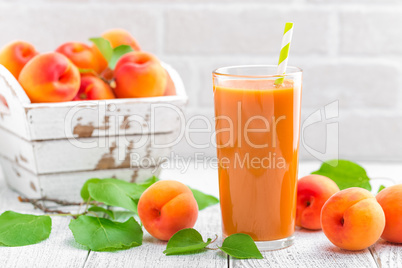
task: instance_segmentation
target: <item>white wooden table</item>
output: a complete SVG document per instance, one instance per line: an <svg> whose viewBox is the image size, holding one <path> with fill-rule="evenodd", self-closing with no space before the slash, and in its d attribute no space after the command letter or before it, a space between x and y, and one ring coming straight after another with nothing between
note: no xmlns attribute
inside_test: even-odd
<svg viewBox="0 0 402 268"><path fill-rule="evenodd" d="M402 267L402 245L391 244L381 240L368 249L356 252L348 252L333 246L321 231L296 230L296 244L286 249L275 251L263 252L264 260L239 260L230 258L225 254L211 249L201 254L178 256L166 256L162 253L166 246L166 243L158 241L145 232L144 237L144 242L142 246L123 251L110 253L89 251L75 242L68 226L70 218L60 217L53 217L53 229L50 238L40 244L17 248L0 247L0 268L17 267L92 267L96 268L109 267L221 267L360 267ZM178 169L173 168L164 170L161 176L162 179L175 179L202 191L218 196L218 183L216 170L193 163L185 173L181 173ZM213 237L221 234L219 205L201 211L195 228L205 237ZM3 179L0 177L0 213L10 210L26 213L41 213L33 208L31 204L18 203L17 194L8 189ZM371 178L391 178L396 183L402 183L402 164L362 163ZM319 167L319 162L300 163L300 177L308 174ZM381 183L391 185L391 180L379 179L372 182L375 191ZM222 241L220 237L214 244L220 245Z"/></svg>

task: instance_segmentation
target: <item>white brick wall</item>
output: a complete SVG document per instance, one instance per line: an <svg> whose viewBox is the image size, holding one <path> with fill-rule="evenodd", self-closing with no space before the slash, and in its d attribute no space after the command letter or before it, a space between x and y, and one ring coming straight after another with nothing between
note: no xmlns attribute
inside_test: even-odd
<svg viewBox="0 0 402 268"><path fill-rule="evenodd" d="M187 116L205 114L213 125L213 101L211 79L211 70L226 65L276 63L283 27L286 20L295 22L294 36L289 64L304 68L303 118L332 101L339 100L340 113L339 122L339 148L341 157L359 160L402 160L402 0L220 0L83 0L0 0L0 45L17 38L32 42L41 51L53 50L61 43L72 40L84 41L89 37L96 36L106 29L114 27L126 28L138 39L143 49L155 53L165 61L170 63L181 73L190 98ZM317 124L305 130L305 141L309 146L322 150L325 146L325 124ZM176 152L189 156L198 150L212 156L216 153L213 147L196 150L183 141L176 148ZM199 143L209 141L210 134L193 134L193 140ZM301 152L302 159L313 158L302 147ZM195 121L194 126L205 127L203 123Z"/></svg>

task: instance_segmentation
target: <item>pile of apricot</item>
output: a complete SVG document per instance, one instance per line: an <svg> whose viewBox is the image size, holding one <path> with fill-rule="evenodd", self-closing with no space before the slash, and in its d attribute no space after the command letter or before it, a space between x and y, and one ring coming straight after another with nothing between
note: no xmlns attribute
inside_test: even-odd
<svg viewBox="0 0 402 268"><path fill-rule="evenodd" d="M402 243L402 184L391 186L384 189L375 196L371 193L363 188L353 187L340 191L337 185L330 179L326 177L318 175L309 175L298 180L298 189L296 215L296 225L308 229L315 230L322 229L327 238L335 245L341 248L349 250L360 250L368 247L374 244L380 237L387 241L395 243Z"/></svg>
<svg viewBox="0 0 402 268"><path fill-rule="evenodd" d="M129 46L134 50L123 55L118 61L114 70L110 69L106 60L96 45L90 45L79 42L67 42L58 47L54 52L40 53L30 43L22 41L15 41L4 46L0 52L0 64L7 68L10 72L19 82L32 102L62 102L76 100L99 100L121 98L154 97L168 95L175 95L175 89L170 77L156 56L141 50L137 42L130 33L122 29L112 29L102 34L103 38L107 40L113 49L123 44Z"/></svg>

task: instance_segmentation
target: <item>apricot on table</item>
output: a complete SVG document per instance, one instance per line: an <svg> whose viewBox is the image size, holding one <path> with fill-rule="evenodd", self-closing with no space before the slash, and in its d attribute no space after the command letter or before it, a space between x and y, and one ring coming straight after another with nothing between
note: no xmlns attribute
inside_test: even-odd
<svg viewBox="0 0 402 268"><path fill-rule="evenodd" d="M75 100L97 100L114 99L115 97L113 92L109 85L106 83L101 79L97 77L89 75L85 75L81 76L81 81L80 88L77 94L74 99Z"/></svg>
<svg viewBox="0 0 402 268"><path fill-rule="evenodd" d="M318 175L308 175L298 180L297 189L297 196L296 219L296 225L307 229L316 230L321 229L321 223L320 218L321 214L321 210L324 204L331 196L337 192L339 192L339 188L335 182L329 178L324 176Z"/></svg>
<svg viewBox="0 0 402 268"><path fill-rule="evenodd" d="M177 181L169 180L157 181L152 185L142 194L138 203L138 214L144 227L153 237L167 241L178 231L185 228L191 228L194 226L198 216L198 206L191 190L185 185Z"/></svg>
<svg viewBox="0 0 402 268"><path fill-rule="evenodd" d="M386 240L390 242L397 243L402 243L402 183L397 185L391 186L384 189L377 194L376 198L378 202L381 206L384 212L386 221L385 227L381 237Z"/></svg>
<svg viewBox="0 0 402 268"><path fill-rule="evenodd" d="M9 70L12 75L13 75L17 80L22 69L32 58L38 54L33 45L27 42L23 41L14 41L4 46L0 51L0 62L5 68Z"/></svg>
<svg viewBox="0 0 402 268"><path fill-rule="evenodd" d="M343 249L352 250L362 250L374 244L380 237L384 229L385 223L385 215L380 205L372 194L363 188L353 187L338 192L329 198L322 208L321 217L321 224L324 233L333 244Z"/></svg>
<svg viewBox="0 0 402 268"><path fill-rule="evenodd" d="M51 52L38 55L28 62L22 70L18 80L28 96L33 103L44 102L56 102L71 101L77 94L80 87L80 74L78 69L68 58L61 54L56 52Z"/></svg>
<svg viewBox="0 0 402 268"><path fill-rule="evenodd" d="M67 42L58 47L55 51L64 55L72 61L78 68L83 69L89 69L93 70L97 73L101 73L106 67L103 61L100 61L99 57L96 54L94 48L80 42Z"/></svg>
<svg viewBox="0 0 402 268"><path fill-rule="evenodd" d="M163 96L167 83L167 75L166 71L162 66L156 57L149 53L138 51L134 51L126 54L120 58L115 67L114 74L116 84L115 93L118 98L127 98L148 97Z"/></svg>

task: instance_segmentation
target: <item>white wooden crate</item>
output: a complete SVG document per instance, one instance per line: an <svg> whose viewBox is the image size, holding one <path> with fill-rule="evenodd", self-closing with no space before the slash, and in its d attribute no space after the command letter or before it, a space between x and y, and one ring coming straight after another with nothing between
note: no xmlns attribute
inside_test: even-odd
<svg viewBox="0 0 402 268"><path fill-rule="evenodd" d="M163 64L175 84L177 95L149 98L105 100L101 101L82 101L55 103L31 103L24 91L16 80L4 67L0 65L0 162L3 168L8 185L13 189L28 197L39 197L43 196L70 199L79 199L79 190L85 180L93 177L106 178L114 177L130 181L142 181L153 175L159 175L161 160L169 155L172 142L177 138L181 123L184 118L182 110L187 102L187 96L179 74L167 64ZM135 161L146 159L147 161Z"/></svg>

